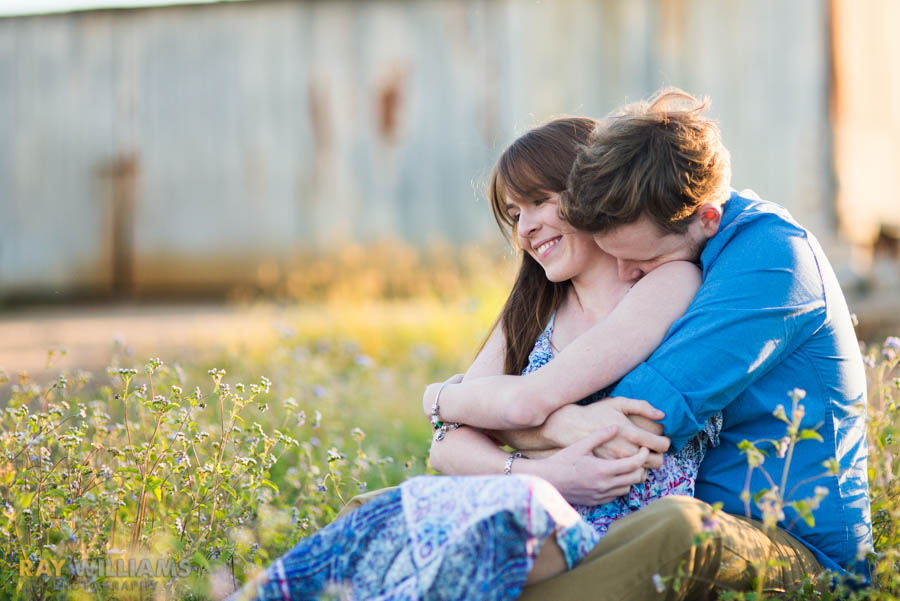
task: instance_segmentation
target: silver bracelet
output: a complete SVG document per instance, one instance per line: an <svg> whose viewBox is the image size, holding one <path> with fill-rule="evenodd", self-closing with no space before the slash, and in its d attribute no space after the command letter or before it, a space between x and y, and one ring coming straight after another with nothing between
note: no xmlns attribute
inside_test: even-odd
<svg viewBox="0 0 900 601"><path fill-rule="evenodd" d="M443 423L438 415L439 411L439 402L440 396L444 389L450 382L448 379L447 381L443 382L439 388L432 406L431 419L431 423L434 430L437 430L441 428Z"/></svg>
<svg viewBox="0 0 900 601"><path fill-rule="evenodd" d="M506 460L504 471L504 475L510 475L511 471L512 465L515 459L520 458L524 456L521 452L515 452L510 455Z"/></svg>
<svg viewBox="0 0 900 601"><path fill-rule="evenodd" d="M443 440L447 432L458 428L463 424L444 422L440 420L439 413L439 402L440 396L445 387L450 384L450 380L446 380L440 387L437 393L432 407L431 420L432 427L435 431L433 438L434 442Z"/></svg>
<svg viewBox="0 0 900 601"><path fill-rule="evenodd" d="M440 427L435 431L434 438L433 436L434 441L439 441L443 440L447 432L457 429L463 426L465 424L453 423L442 423Z"/></svg>

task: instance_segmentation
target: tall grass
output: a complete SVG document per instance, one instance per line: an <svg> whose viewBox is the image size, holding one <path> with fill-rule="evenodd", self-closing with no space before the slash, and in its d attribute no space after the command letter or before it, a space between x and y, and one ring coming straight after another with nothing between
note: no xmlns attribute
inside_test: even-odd
<svg viewBox="0 0 900 601"><path fill-rule="evenodd" d="M120 351L105 372L66 371L50 382L35 382L26 374L0 375L0 389L8 396L0 420L0 599L118 598L205 598L221 596L301 539L330 522L347 499L361 491L393 484L425 471L430 426L419 409L422 386L465 368L497 310L508 280L496 275L478 297L427 295L423 298L359 303L331 302L281 331L277 344L250 352L227 352L215 357L203 354L178 360L137 360ZM900 599L898 568L900 541L897 473L900 466L897 405L900 339L865 349L869 386L869 472L875 533L874 587L864 594L875 599ZM811 587L796 594L794 598L821 598Z"/></svg>

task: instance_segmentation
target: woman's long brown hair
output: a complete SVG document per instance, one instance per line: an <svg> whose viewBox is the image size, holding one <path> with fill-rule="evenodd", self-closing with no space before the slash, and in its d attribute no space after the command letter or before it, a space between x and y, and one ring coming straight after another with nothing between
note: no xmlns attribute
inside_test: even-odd
<svg viewBox="0 0 900 601"><path fill-rule="evenodd" d="M594 118L570 117L553 120L524 134L509 146L500 157L492 172L488 188L488 195L495 220L506 238L516 245L516 224L507 212L507 196L525 202L550 192L563 192L566 188L566 181L581 146L585 145L598 122ZM528 363L528 358L536 340L561 302L571 282L550 282L540 264L526 252L520 249L521 262L515 283L495 325L500 324L506 341L504 370L506 374L521 374Z"/></svg>

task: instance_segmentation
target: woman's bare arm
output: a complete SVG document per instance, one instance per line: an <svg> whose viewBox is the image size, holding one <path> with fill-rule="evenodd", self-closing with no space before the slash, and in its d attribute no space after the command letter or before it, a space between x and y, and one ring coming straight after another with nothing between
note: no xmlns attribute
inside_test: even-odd
<svg viewBox="0 0 900 601"><path fill-rule="evenodd" d="M536 453L529 451L529 457L514 460L513 472L540 476L552 483L569 502L593 505L602 503L627 493L631 485L645 479L644 469L649 460L647 451L635 450L631 457L599 459L593 455L593 447L616 435L616 427L595 430L567 448L547 450ZM447 475L502 474L510 454L500 449L492 437L500 433L492 432L491 437L473 426L447 432L442 441L432 441L430 455L431 466ZM497 327L465 375L466 380L503 373L505 344L501 328Z"/></svg>
<svg viewBox="0 0 900 601"><path fill-rule="evenodd" d="M445 387L440 400L440 415L444 420L500 430L522 429L542 425L553 412L615 382L647 358L659 344L672 324L686 309L700 285L700 277L698 267L686 262L671 262L656 268L635 284L609 316L573 341L552 361L539 370L525 376L496 375L469 380ZM428 414L438 387L434 384L427 390L423 404ZM651 414L646 414L647 419L659 419ZM545 433L544 438L554 440Z"/></svg>
<svg viewBox="0 0 900 601"><path fill-rule="evenodd" d="M469 427L467 434L453 435L447 434L444 440L453 442L449 444L441 444L438 448L432 441L432 465L441 472L456 474L475 474L486 467L485 456L479 453L486 452L485 441L496 450L498 442L529 453L536 458L546 458L568 445L560 445L555 441L547 438L543 428L539 427L507 431L493 430L481 430ZM504 375L506 343L502 327L498 324L464 375L462 380L469 383L474 379ZM448 452L453 456L452 464L441 463L446 470L435 465L435 461L442 462L441 457ZM435 449L441 451L435 456ZM472 447L465 443L473 442ZM503 462L507 456L503 454ZM495 471L486 473L500 473Z"/></svg>
<svg viewBox="0 0 900 601"><path fill-rule="evenodd" d="M430 463L433 468L445 474L454 475L502 474L509 454L498 447L498 432L486 433L476 427L467 427L462 429L448 431L441 441L432 440L430 451ZM463 382L480 378L502 375L504 371L505 353L505 337L499 323L494 329L483 347L462 378ZM541 436L535 428L534 437ZM535 442L526 438L525 442ZM550 455L546 454L541 458L545 458Z"/></svg>
<svg viewBox="0 0 900 601"><path fill-rule="evenodd" d="M506 345L505 338L501 325L497 324L486 342L464 375L455 377L467 382L480 378L502 375L504 371ZM483 431L469 427L468 432L478 432L479 443L483 439L496 448L498 440L515 448L540 449L550 449L553 445L548 441L543 440L541 432L537 429L524 430L513 433L504 433L497 431ZM455 444L447 445L442 444L439 448L443 450L454 447L454 453L464 453L466 449ZM470 434L452 437L455 441L473 438ZM476 464L479 456L476 451L472 464L473 468L477 468ZM466 470L460 471L454 470L450 473L479 473ZM432 446L432 454L436 448L433 441ZM475 447L487 448L480 444ZM515 443L522 443L522 447Z"/></svg>

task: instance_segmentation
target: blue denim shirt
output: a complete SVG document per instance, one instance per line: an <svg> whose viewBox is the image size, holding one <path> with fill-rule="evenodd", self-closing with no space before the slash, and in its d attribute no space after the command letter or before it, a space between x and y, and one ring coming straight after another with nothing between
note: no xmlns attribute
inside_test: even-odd
<svg viewBox="0 0 900 601"><path fill-rule="evenodd" d="M798 388L806 392L801 428L815 428L825 441L804 440L796 444L785 489L792 499L810 498L818 485L829 491L814 514L815 525L810 526L789 508L779 525L806 544L824 567L840 571L842 567L866 575L868 566L857 558L873 545L867 472L865 371L847 305L828 260L815 238L795 221L784 208L746 193L732 193L724 208L719 232L708 241L700 257L703 283L685 315L675 322L656 352L621 381L611 395L645 399L666 413L664 428L677 450L699 431L710 416L721 409L724 419L720 446L710 449L699 470L695 496L709 503L722 502L726 512L745 516L745 505L740 496L745 487L749 464L737 448L741 441L779 440L786 435L786 424L772 416L779 403L791 414L789 391ZM770 443L758 445L769 452L762 467L780 484L785 459L779 457ZM748 487L751 494L772 486L757 468ZM836 457L841 471L804 483L800 481L826 472L823 462ZM751 516L761 520L761 512L751 499Z"/></svg>

